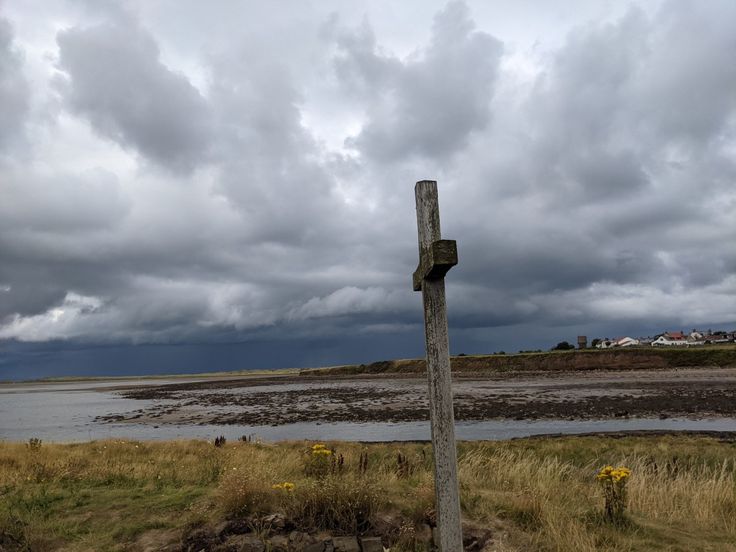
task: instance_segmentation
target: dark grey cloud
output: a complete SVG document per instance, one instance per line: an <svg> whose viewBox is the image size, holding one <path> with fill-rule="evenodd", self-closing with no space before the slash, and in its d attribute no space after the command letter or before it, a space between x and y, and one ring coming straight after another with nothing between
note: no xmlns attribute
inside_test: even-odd
<svg viewBox="0 0 736 552"><path fill-rule="evenodd" d="M127 148L132 148L145 157L177 171L190 170L205 159L211 132L208 108L203 97L186 76L169 68L161 61L159 48L154 38L130 17L122 13L116 20L87 27L74 27L60 32L57 38L59 49L59 67L67 77L58 83L64 100L70 109L88 119L97 132Z"/></svg>
<svg viewBox="0 0 736 552"><path fill-rule="evenodd" d="M0 28L1 93L26 100L11 123L13 141L24 134L32 145L25 161L6 155L0 162L0 338L17 359L18 341L64 344L64 358L81 358L65 349L81 344L164 344L171 348L232 343L256 367L267 343L279 348L283 363L349 362L417 354L421 349L421 304L409 281L417 261L413 184L422 177L439 179L444 234L459 241L460 263L447 278L455 352L538 347L577 334L654 332L669 325L736 324L736 187L736 66L732 63L736 18L731 2L640 4L601 21L575 20L553 44L520 46L463 3L451 2L396 24L412 32L410 42L368 8L339 4L333 14L295 6L292 14L226 3L218 17L199 6L184 5L175 21L153 8L100 10L95 2L69 14L70 27L48 37L50 51L29 57L22 18ZM62 102L50 123L34 104L53 103L55 93Z"/></svg>
<svg viewBox="0 0 736 552"><path fill-rule="evenodd" d="M724 25L723 15L734 8L721 4L702 6L668 3L653 18L634 8L617 21L573 29L563 47L554 54L523 101L509 103L507 116L460 161L472 168L461 176L486 182L488 186L464 187L467 197L460 207L485 204L488 218L463 219L461 233L469 237L467 257L478 258L459 270L474 282L508 290L509 304L523 300L536 304L535 317L560 319L561 302L547 300L560 295L577 307L578 319L591 321L600 316L623 318L625 309L613 309L621 289L639 285L636 295L641 308L631 309L631 316L658 316L664 308L672 317L679 308L684 319L694 311L677 302L682 295L700 296L709 307L699 308L699 316L711 308L719 319L733 320L730 308L719 309L707 286L727 286L733 277L733 250L725 241L736 230L723 213L733 214L734 188L722 185L734 172L733 156L722 144L733 142L733 64L726 60L733 41L733 19ZM472 158L495 143L504 145L504 151L484 167ZM608 302L590 301L593 290L617 298Z"/></svg>

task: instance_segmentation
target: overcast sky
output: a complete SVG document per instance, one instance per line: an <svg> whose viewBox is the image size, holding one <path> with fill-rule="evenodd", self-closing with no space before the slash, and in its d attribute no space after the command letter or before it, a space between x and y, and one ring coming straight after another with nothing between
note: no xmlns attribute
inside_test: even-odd
<svg viewBox="0 0 736 552"><path fill-rule="evenodd" d="M421 295L410 288L417 257L413 187L417 179L438 179L444 237L458 240L460 263L447 278L453 353L548 347L580 333L601 337L710 326L732 329L736 324L736 8L734 0L621 2L612 0L486 2L286 1L265 2L0 0L0 378L69 373L153 372L348 363L423 354Z"/></svg>

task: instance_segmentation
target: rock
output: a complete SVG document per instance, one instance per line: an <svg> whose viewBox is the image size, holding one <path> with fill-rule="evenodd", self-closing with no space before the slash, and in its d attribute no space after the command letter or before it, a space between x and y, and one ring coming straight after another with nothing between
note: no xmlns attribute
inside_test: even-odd
<svg viewBox="0 0 736 552"><path fill-rule="evenodd" d="M214 532L220 539L224 539L231 535L240 535L252 532L252 525L250 520L246 519L234 519L225 521L217 525Z"/></svg>
<svg viewBox="0 0 736 552"><path fill-rule="evenodd" d="M284 529L286 524L284 516L280 514L273 514L263 517L261 522L265 525L270 527L271 531L277 532Z"/></svg>
<svg viewBox="0 0 736 552"><path fill-rule="evenodd" d="M303 552L324 552L325 547L324 542L319 542L313 543L308 545L303 548ZM300 550L298 549L294 548L296 549L294 550Z"/></svg>
<svg viewBox="0 0 736 552"><path fill-rule="evenodd" d="M221 544L213 548L211 552L240 552L245 548L248 537L244 535L231 535Z"/></svg>
<svg viewBox="0 0 736 552"><path fill-rule="evenodd" d="M466 552L477 552L483 550L486 544L491 540L492 534L490 529L473 523L465 522L462 524L463 538L463 547Z"/></svg>
<svg viewBox="0 0 736 552"><path fill-rule="evenodd" d="M373 530L377 533L389 537L392 541L391 537L395 537L399 532L403 521L401 516L397 514L386 513L376 515L373 526Z"/></svg>
<svg viewBox="0 0 736 552"><path fill-rule="evenodd" d="M355 537L334 537L332 540L335 552L361 552L358 542L358 539Z"/></svg>
<svg viewBox="0 0 736 552"><path fill-rule="evenodd" d="M363 537L360 541L361 548L362 552L383 552L384 550L381 539L380 537Z"/></svg>
<svg viewBox="0 0 736 552"><path fill-rule="evenodd" d="M211 528L203 525L185 526L182 538L181 545L182 552L199 552L202 550L208 550L212 549L214 545L218 544L220 540Z"/></svg>
<svg viewBox="0 0 736 552"><path fill-rule="evenodd" d="M292 531L289 535L289 550L299 551L303 550L307 546L315 543L317 539L305 532L296 531Z"/></svg>
<svg viewBox="0 0 736 552"><path fill-rule="evenodd" d="M239 552L265 552L265 546L263 542L257 537L253 535L245 535L241 536L243 544Z"/></svg>
<svg viewBox="0 0 736 552"><path fill-rule="evenodd" d="M289 537L282 535L275 535L269 540L270 546L270 551L275 552L288 552L289 548Z"/></svg>

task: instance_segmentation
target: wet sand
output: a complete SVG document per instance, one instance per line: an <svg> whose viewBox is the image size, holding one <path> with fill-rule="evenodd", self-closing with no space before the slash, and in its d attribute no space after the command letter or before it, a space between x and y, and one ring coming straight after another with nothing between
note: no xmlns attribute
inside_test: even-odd
<svg viewBox="0 0 736 552"><path fill-rule="evenodd" d="M142 408L117 413L114 401L110 405L112 413L96 417L97 422L152 424L242 425L247 426L279 425L308 422L317 423L355 422L362 423L423 421L428 419L426 380L422 377L397 375L325 377L285 376L222 378L125 388L121 386L116 392L127 400L141 400ZM642 418L682 418L693 419L734 417L736 413L736 368L700 368L690 369L535 373L526 372L480 375L464 375L453 378L456 421L509 420L596 420Z"/></svg>

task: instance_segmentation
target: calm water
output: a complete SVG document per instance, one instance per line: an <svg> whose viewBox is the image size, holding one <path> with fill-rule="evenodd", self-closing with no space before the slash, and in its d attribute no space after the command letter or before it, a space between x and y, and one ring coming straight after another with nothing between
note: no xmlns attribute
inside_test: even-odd
<svg viewBox="0 0 736 552"><path fill-rule="evenodd" d="M247 434L264 440L301 439L325 440L330 439L370 441L430 440L429 422L393 423L299 423L274 426L168 425L96 423L96 416L140 409L150 405L151 401L125 399L116 394L110 383L66 383L61 384L35 384L11 386L0 386L0 440L21 441L34 437L47 441L82 441L111 438L138 439L169 439L184 438L211 439L220 434L232 440ZM502 420L456 423L457 438L465 440L496 440L540 434L564 433L568 434L604 431L639 430L681 430L736 431L736 418L726 418L695 420L670 418L663 420L646 418L587 421L552 420L530 421ZM148 385L171 382L168 380L146 380L140 384ZM175 380L179 383L187 380Z"/></svg>

